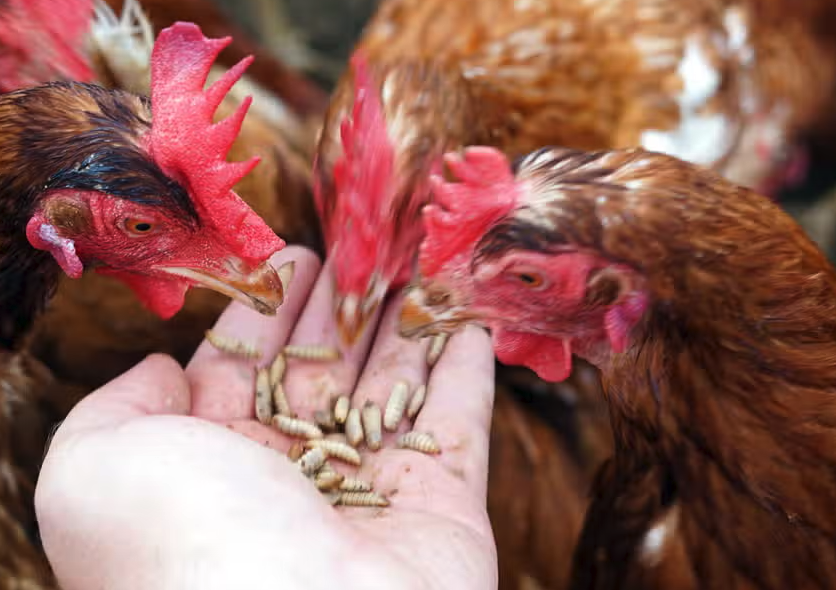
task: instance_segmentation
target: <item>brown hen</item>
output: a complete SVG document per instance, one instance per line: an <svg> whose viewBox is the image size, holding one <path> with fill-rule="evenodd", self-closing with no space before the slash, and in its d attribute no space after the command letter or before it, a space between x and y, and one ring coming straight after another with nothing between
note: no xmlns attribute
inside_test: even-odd
<svg viewBox="0 0 836 590"><path fill-rule="evenodd" d="M641 588L678 554L682 564L677 573L701 588L753 589L832 588L836 582L836 326L833 310L836 293L836 269L788 215L768 199L702 168L672 157L639 149L595 152L542 148L512 165L496 149L472 148L462 158L450 157L458 183L437 180L438 203L427 209L428 236L421 248L419 285L408 297L403 316L405 332L413 335L450 329L472 320L490 328L495 352L504 363L525 365L552 382L567 378L572 352L600 367L613 429L615 453L598 477L575 557L572 589Z"/></svg>

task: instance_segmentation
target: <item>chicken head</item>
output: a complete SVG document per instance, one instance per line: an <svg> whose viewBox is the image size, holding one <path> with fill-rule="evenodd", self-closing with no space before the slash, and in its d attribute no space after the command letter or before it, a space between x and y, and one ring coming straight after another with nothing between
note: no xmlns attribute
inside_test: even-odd
<svg viewBox="0 0 836 590"><path fill-rule="evenodd" d="M177 23L159 34L152 56L151 102L124 92L68 82L17 92L15 117L29 130L18 150L8 150L9 154L24 152L32 162L47 162L54 169L40 185L26 224L26 235L32 247L50 252L68 276L78 278L86 265L124 281L152 311L167 319L182 307L186 291L193 286L207 287L238 300L265 314L273 314L281 303L291 268L275 271L266 260L285 244L231 188L258 163L257 157L244 162L226 162L225 157L236 137L250 102L246 100L233 115L216 123L212 121L218 105L252 60L244 60L204 91L203 87L214 60L231 39L205 39L196 24ZM68 121L55 121L54 112L61 110L72 113Z"/></svg>

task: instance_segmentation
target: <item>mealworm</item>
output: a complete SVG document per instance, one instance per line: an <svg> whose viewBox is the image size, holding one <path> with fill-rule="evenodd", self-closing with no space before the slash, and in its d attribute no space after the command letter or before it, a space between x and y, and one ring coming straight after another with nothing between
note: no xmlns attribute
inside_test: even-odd
<svg viewBox="0 0 836 590"><path fill-rule="evenodd" d="M306 449L303 443L299 441L295 441L291 446L287 452L287 456L291 461L295 462L305 453Z"/></svg>
<svg viewBox="0 0 836 590"><path fill-rule="evenodd" d="M339 490L350 492L368 492L372 490L372 484L364 480L346 477L342 481L339 486Z"/></svg>
<svg viewBox="0 0 836 590"><path fill-rule="evenodd" d="M349 506L376 507L385 507L389 506L389 501L384 497L374 492L342 492L339 497L338 504Z"/></svg>
<svg viewBox="0 0 836 590"><path fill-rule="evenodd" d="M428 433L419 432L415 431L411 431L400 436L397 441L398 448L409 449L428 454L437 454L441 452L440 448L432 435Z"/></svg>
<svg viewBox="0 0 836 590"><path fill-rule="evenodd" d="M322 467L327 457L325 451L319 448L311 448L300 457L297 462L302 472L307 476L311 476Z"/></svg>
<svg viewBox="0 0 836 590"><path fill-rule="evenodd" d="M272 421L273 425L286 435L307 438L309 439L322 438L323 434L320 428L316 425L310 422L304 420L293 418L283 415L278 414L273 416Z"/></svg>
<svg viewBox="0 0 836 590"><path fill-rule="evenodd" d="M341 432L328 433L324 438L326 440L339 442L344 444L348 444L347 438L345 434Z"/></svg>
<svg viewBox="0 0 836 590"><path fill-rule="evenodd" d="M364 439L364 434L360 411L358 408L353 408L348 412L345 424L345 432L348 443L356 448Z"/></svg>
<svg viewBox="0 0 836 590"><path fill-rule="evenodd" d="M361 412L361 418L367 447L371 450L376 451L380 449L382 444L382 419L380 407L368 400L364 405Z"/></svg>
<svg viewBox="0 0 836 590"><path fill-rule="evenodd" d="M286 368L286 357L280 352L273 361L270 367L269 373L271 385L274 387L282 382Z"/></svg>
<svg viewBox="0 0 836 590"><path fill-rule="evenodd" d="M341 424L345 423L350 407L350 400L348 396L342 395L337 398L333 410L335 420L337 424Z"/></svg>
<svg viewBox="0 0 836 590"><path fill-rule="evenodd" d="M255 345L237 339L220 335L211 330L206 330L205 335L206 339L215 349L228 354L253 359L261 358L262 351Z"/></svg>
<svg viewBox="0 0 836 590"><path fill-rule="evenodd" d="M289 357L299 358L299 359L315 361L326 361L339 360L341 356L338 349L334 347L315 345L286 345L284 348L284 354Z"/></svg>
<svg viewBox="0 0 836 590"><path fill-rule="evenodd" d="M314 422L324 431L328 431L330 432L336 430L336 423L334 420L333 413L329 410L318 410L314 412Z"/></svg>
<svg viewBox="0 0 836 590"><path fill-rule="evenodd" d="M318 474L337 473L336 471L331 464L326 458L325 462L321 467L318 472Z"/></svg>
<svg viewBox="0 0 836 590"><path fill-rule="evenodd" d="M407 382L403 381L398 381L393 386L383 414L383 427L390 432L396 431L403 417L409 393L409 386Z"/></svg>
<svg viewBox="0 0 836 590"><path fill-rule="evenodd" d="M345 478L343 475L333 471L325 472L321 471L314 477L314 482L317 488L321 491L329 491L338 489L344 480Z"/></svg>
<svg viewBox="0 0 836 590"><path fill-rule="evenodd" d="M278 382L273 385L272 392L272 396L274 405L278 414L289 416L292 414L283 384Z"/></svg>
<svg viewBox="0 0 836 590"><path fill-rule="evenodd" d="M426 397L427 389L426 385L422 384L416 388L411 398L408 406L406 412L408 419L414 420L423 406Z"/></svg>
<svg viewBox="0 0 836 590"><path fill-rule="evenodd" d="M263 424L269 424L273 415L272 394L269 382L269 373L264 369L258 369L256 373L255 398L255 414L258 421Z"/></svg>
<svg viewBox="0 0 836 590"><path fill-rule="evenodd" d="M426 360L428 367L432 368L436 364L442 353L449 338L449 334L438 334L433 336L428 349Z"/></svg>
<svg viewBox="0 0 836 590"><path fill-rule="evenodd" d="M353 447L347 444L333 440L321 439L308 441L305 445L309 448L320 448L324 450L328 457L333 457L357 466L361 465L361 457L358 451Z"/></svg>

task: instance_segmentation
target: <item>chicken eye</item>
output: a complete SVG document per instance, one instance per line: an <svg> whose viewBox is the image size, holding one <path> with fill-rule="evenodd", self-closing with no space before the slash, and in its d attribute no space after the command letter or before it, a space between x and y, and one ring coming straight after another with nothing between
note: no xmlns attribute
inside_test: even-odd
<svg viewBox="0 0 836 590"><path fill-rule="evenodd" d="M528 272L521 273L517 273L516 278L521 282L527 287L532 288L540 287L543 283L543 277L539 274Z"/></svg>
<svg viewBox="0 0 836 590"><path fill-rule="evenodd" d="M124 225L125 229L131 234L140 236L143 235L148 235L156 226L150 221L139 219L126 219Z"/></svg>

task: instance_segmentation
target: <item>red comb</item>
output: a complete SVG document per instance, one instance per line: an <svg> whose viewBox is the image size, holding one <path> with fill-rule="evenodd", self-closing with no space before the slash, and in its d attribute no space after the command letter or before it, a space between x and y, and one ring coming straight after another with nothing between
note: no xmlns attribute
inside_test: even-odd
<svg viewBox="0 0 836 590"><path fill-rule="evenodd" d="M393 198L391 187L394 171L394 150L389 137L378 87L371 74L366 57L362 52L355 52L350 60L354 82L354 100L351 116L341 121L340 132L343 155L334 163L333 176L340 198L339 208L340 214L333 217L329 231L329 242L340 242L340 255L352 263L341 265L337 275L338 287L342 290L357 289L364 290L375 263L379 261L373 255L379 245L392 244L395 240L393 235L398 229L392 221ZM385 273L394 273L398 269L380 269Z"/></svg>
<svg viewBox="0 0 836 590"><path fill-rule="evenodd" d="M495 148L478 146L466 148L463 155L448 152L443 158L454 177L458 178L460 182L446 182L441 174L432 174L431 179L434 202L424 208L424 225L427 235L420 248L419 263L422 274L431 277L451 258L469 250L488 228L510 212L519 199L520 187L511 171L510 163L504 154Z"/></svg>
<svg viewBox="0 0 836 590"><path fill-rule="evenodd" d="M59 80L90 82L95 78L84 52L85 37L90 27L94 11L92 0L5 0L0 3L0 91L6 92Z"/></svg>
<svg viewBox="0 0 836 590"><path fill-rule="evenodd" d="M283 247L284 243L245 202L232 191L232 187L258 164L259 158L255 157L243 162L226 162L226 156L237 137L251 101L248 96L233 114L217 123L212 123L215 112L233 85L238 81L252 61L252 57L244 58L208 88L204 88L210 70L217 56L231 42L232 38L206 39L197 24L178 22L160 32L154 46L151 58L151 91L152 125L147 137L147 149L162 170L186 186L202 219L220 229L241 258L262 260Z"/></svg>
<svg viewBox="0 0 836 590"><path fill-rule="evenodd" d="M382 198L393 171L393 151L387 134L382 105L364 55L355 52L350 62L354 75L354 87L355 97L351 117L343 120L340 127L340 135L344 156L335 163L334 174L335 181L345 199L344 204L346 213L358 225L351 231L358 231L368 239L376 239L379 226L375 222L380 215L383 203Z"/></svg>

